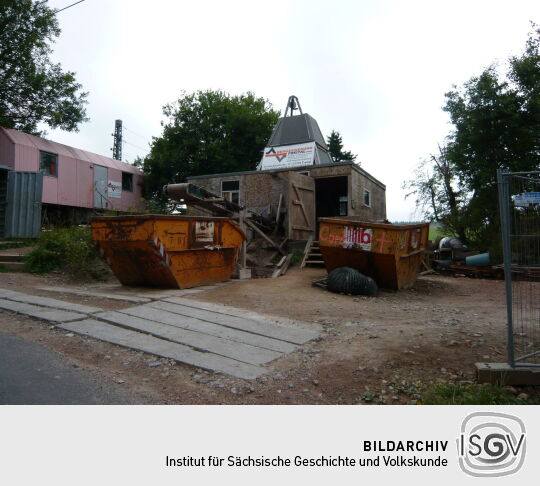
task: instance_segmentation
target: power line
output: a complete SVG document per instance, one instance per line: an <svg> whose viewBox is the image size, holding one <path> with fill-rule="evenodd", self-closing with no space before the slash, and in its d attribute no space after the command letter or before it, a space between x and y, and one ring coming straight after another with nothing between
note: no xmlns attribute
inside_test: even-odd
<svg viewBox="0 0 540 486"><path fill-rule="evenodd" d="M150 143L147 137L143 136L138 133L131 130L125 126L124 125L124 130L126 130L131 133L139 137L145 141L145 142Z"/></svg>
<svg viewBox="0 0 540 486"><path fill-rule="evenodd" d="M141 150L145 150L143 151L148 152L149 149L148 148L144 148L130 142L124 139L123 142L124 143L132 146Z"/></svg>
<svg viewBox="0 0 540 486"><path fill-rule="evenodd" d="M58 13L63 11L67 9L85 1L86 0L80 0L76 2L61 9L55 11L54 13Z"/></svg>

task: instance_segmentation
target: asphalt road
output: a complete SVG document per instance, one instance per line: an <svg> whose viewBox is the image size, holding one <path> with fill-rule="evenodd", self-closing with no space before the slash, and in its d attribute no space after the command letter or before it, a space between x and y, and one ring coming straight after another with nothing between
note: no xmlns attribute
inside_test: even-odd
<svg viewBox="0 0 540 486"><path fill-rule="evenodd" d="M63 405L128 404L133 403L129 396L111 384L105 383L100 383L98 378L89 373L66 364L60 355L39 345L8 334L0 333L0 405Z"/></svg>

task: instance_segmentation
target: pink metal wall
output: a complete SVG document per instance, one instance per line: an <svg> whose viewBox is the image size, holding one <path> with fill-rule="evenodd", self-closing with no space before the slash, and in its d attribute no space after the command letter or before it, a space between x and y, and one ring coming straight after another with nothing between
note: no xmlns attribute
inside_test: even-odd
<svg viewBox="0 0 540 486"><path fill-rule="evenodd" d="M141 171L126 163L75 148L64 145L18 131L0 127L0 165L4 165L18 171L30 171L35 172L39 170L39 154L40 150L58 155L58 177L44 176L42 202L46 203L89 208L93 207L94 187L94 179L93 168L95 164L108 168L108 181L112 181L122 184L122 172L131 173L133 178L133 192L122 190L121 198L108 197L109 209L124 211L133 210L141 210L144 206L142 199L142 186L143 176Z"/></svg>
<svg viewBox="0 0 540 486"><path fill-rule="evenodd" d="M14 145L5 133L0 129L0 166L4 166L8 167L13 168L15 156L15 150Z"/></svg>

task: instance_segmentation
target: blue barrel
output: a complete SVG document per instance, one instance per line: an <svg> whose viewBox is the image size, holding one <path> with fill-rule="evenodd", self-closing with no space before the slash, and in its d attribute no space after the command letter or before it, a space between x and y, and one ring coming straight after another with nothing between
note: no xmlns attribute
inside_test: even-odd
<svg viewBox="0 0 540 486"><path fill-rule="evenodd" d="M491 265L491 258L490 253L481 253L483 254L479 254L472 256L466 257L466 265L471 266L486 266Z"/></svg>

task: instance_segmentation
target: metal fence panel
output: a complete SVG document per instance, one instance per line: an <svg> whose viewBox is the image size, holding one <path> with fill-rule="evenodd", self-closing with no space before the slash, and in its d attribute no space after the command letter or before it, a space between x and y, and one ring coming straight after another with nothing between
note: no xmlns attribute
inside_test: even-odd
<svg viewBox="0 0 540 486"><path fill-rule="evenodd" d="M39 232L41 225L41 206L43 179L43 174L39 172L22 172L10 171L8 177L6 220L5 233L6 237L17 238L35 238Z"/></svg>
<svg viewBox="0 0 540 486"><path fill-rule="evenodd" d="M511 366L540 366L540 172L514 173L498 171L501 223L504 257L508 330L508 361Z"/></svg>

